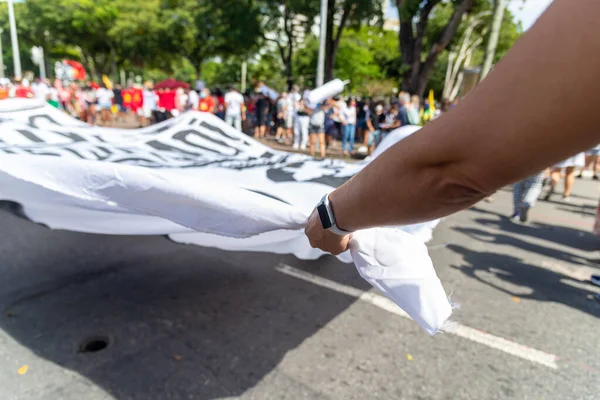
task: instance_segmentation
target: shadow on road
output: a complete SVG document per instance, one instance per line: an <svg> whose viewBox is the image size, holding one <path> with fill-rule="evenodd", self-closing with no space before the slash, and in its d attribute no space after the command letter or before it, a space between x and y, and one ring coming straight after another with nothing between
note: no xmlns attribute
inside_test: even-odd
<svg viewBox="0 0 600 400"><path fill-rule="evenodd" d="M527 263L523 259L505 254L501 254L485 251L479 252L457 245L449 245L448 249L462 255L465 263L460 266L453 266L468 276L507 294L525 299L561 303L569 307L583 311L596 317L600 317L600 304L590 296L596 293L582 289L578 286L566 284L573 279L565 275ZM531 289L531 294L516 293L490 280L482 277L489 274L494 275L494 280L498 280L518 286Z"/></svg>
<svg viewBox="0 0 600 400"><path fill-rule="evenodd" d="M0 253L2 257L0 288L0 328L39 356L80 374L119 399L216 398L239 395L253 387L279 364L284 356L314 334L353 303L355 299L277 272L275 267L283 263L362 289L368 289L368 285L360 279L352 266L342 264L330 257L311 262L304 262L288 256L250 253L235 253L175 244L162 237L106 236L53 231L0 211ZM93 353L80 353L77 348L83 339L96 334L110 338L109 348ZM48 384L48 390L60 392L60 382Z"/></svg>
<svg viewBox="0 0 600 400"><path fill-rule="evenodd" d="M518 224L512 222L505 215L475 207L471 207L470 211L486 215L494 218L479 218L475 219L476 223L482 226L497 229L510 234L510 233L529 236L562 245L571 247L579 250L591 252L600 249L599 240L592 233L573 228L562 226L547 224L539 221L535 221L526 225Z"/></svg>
<svg viewBox="0 0 600 400"><path fill-rule="evenodd" d="M504 234L487 231L481 229L473 228L455 227L453 230L460 232L480 241L484 242L510 246L546 256L558 260L579 265L588 265L593 264L589 259L567 252L554 248L548 247L533 243L521 240L516 237ZM537 236L542 238L543 235Z"/></svg>

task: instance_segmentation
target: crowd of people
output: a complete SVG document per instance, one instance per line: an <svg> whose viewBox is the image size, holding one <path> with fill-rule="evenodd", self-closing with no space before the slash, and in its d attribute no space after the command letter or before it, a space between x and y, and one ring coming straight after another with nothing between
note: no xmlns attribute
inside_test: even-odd
<svg viewBox="0 0 600 400"><path fill-rule="evenodd" d="M329 147L334 140L340 140L344 156L349 156L358 152L365 155L371 152L389 132L399 127L409 125L423 125L454 105L444 101L441 107L404 92L389 98L344 97L338 96L327 99L318 104L309 104L308 97L309 89L301 93L299 86L294 86L290 91L279 94L261 84L244 94L231 87L225 93L218 88L213 91L206 87L184 88L154 88L152 83L134 84L123 87L117 84L64 82L58 79L52 82L37 78L31 83L26 79L0 81L0 100L11 97L20 98L34 98L48 103L83 121L93 125L110 126L115 122L135 117L140 127L160 122L189 110L195 110L215 114L232 126L260 140L270 137L299 151L308 151L314 156L318 149L321 157L325 157Z"/></svg>
<svg viewBox="0 0 600 400"><path fill-rule="evenodd" d="M334 140L340 140L343 154L349 156L358 152L365 155L371 152L389 132L402 126L413 125L421 125L439 116L441 112L451 108L454 104L444 103L441 110L426 99L422 102L418 96L411 96L405 93L389 98L342 97L338 96L329 98L317 104L309 104L309 90L301 92L298 86L292 87L291 91L275 95L260 84L251 95L244 96L232 87L224 96L225 119L228 123L260 140L270 136L282 144L290 145L294 150L307 151L315 157L318 143L320 156L325 157L329 147Z"/></svg>

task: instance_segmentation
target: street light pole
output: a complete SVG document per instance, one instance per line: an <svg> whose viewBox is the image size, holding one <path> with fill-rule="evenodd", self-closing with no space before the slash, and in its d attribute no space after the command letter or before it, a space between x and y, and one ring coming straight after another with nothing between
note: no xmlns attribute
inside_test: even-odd
<svg viewBox="0 0 600 400"><path fill-rule="evenodd" d="M0 28L0 78L3 79L5 78L5 69L3 57L2 38L3 30L4 29Z"/></svg>
<svg viewBox="0 0 600 400"><path fill-rule="evenodd" d="M17 35L16 24L14 13L13 0L7 0L9 17L10 29L12 46L14 67L14 74L15 78L21 78L22 75L19 48Z"/></svg>
<svg viewBox="0 0 600 400"><path fill-rule="evenodd" d="M318 87L324 85L325 59L327 28L328 1L329 0L321 0L320 27L320 43L319 47L317 68L316 77L316 86Z"/></svg>

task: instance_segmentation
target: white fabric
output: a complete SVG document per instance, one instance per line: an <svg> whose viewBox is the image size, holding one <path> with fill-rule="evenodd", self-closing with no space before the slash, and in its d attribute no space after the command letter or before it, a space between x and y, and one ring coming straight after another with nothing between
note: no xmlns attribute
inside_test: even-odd
<svg viewBox="0 0 600 400"><path fill-rule="evenodd" d="M224 95L224 101L227 106L226 113L227 116L236 116L241 115L241 107L244 103L244 99L242 95L235 91L230 91Z"/></svg>
<svg viewBox="0 0 600 400"><path fill-rule="evenodd" d="M70 119L54 108L29 100L0 101L0 199L21 203L28 218L52 228L106 234L168 234L172 240L230 250L261 251L294 255L303 259L315 259L323 255L322 251L311 248L302 230L307 218L321 197L362 168L366 164L352 165L333 160L316 161L308 156L275 151L249 138L209 113L190 112L155 126L136 130L126 130L91 127ZM356 231L351 243L351 251L338 257L345 262L353 260L361 276L400 306L430 334L434 334L451 314L451 307L433 267L422 239L431 235L432 224L416 226Z"/></svg>
<svg viewBox="0 0 600 400"><path fill-rule="evenodd" d="M346 83L339 79L335 79L319 87L312 90L308 95L308 99L311 104L316 104L320 103L328 98L333 97L343 92Z"/></svg>

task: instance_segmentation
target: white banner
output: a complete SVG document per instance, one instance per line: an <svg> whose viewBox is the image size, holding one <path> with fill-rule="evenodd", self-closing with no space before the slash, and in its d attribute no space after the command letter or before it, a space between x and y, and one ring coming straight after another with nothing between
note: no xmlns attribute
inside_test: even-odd
<svg viewBox="0 0 600 400"><path fill-rule="evenodd" d="M303 232L305 221L321 197L355 174L370 161L354 164L333 160L317 161L305 155L276 151L235 130L213 115L199 112L189 112L160 124L136 130L90 127L51 107L29 100L6 100L0 102L0 199L21 203L27 217L51 228L93 233L131 235L168 235L174 241L231 250L260 251L294 255L302 259L315 259L323 255L322 251L311 248ZM436 333L451 313L451 307L441 284L435 273L424 242L430 239L435 222L400 228L372 229L356 232L351 243L351 251L338 257L347 263L353 260L361 276L389 297L431 334ZM413 128L405 128L401 137L413 132Z"/></svg>

